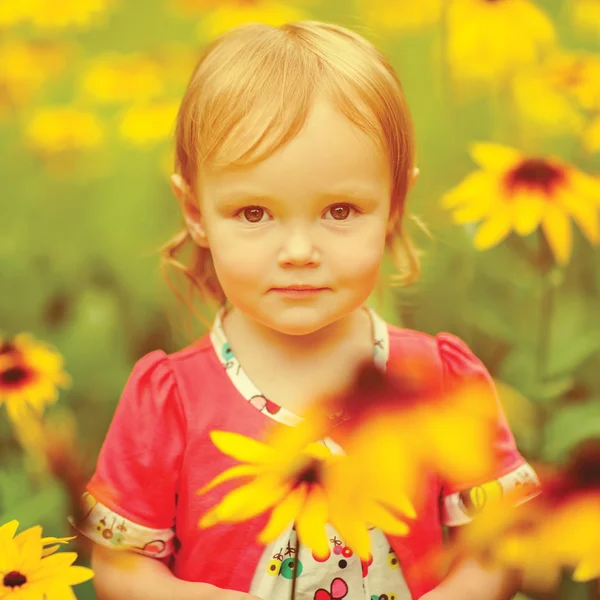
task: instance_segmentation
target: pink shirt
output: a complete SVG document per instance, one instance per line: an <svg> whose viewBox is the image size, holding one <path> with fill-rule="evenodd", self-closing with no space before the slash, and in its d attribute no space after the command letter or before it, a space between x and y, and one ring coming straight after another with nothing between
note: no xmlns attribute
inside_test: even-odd
<svg viewBox="0 0 600 600"><path fill-rule="evenodd" d="M226 430L261 439L274 419L292 425L298 417L266 399L251 382L235 358L221 328L219 314L212 331L187 348L169 355L157 349L137 362L124 389L99 457L96 471L83 498L86 517L79 530L98 543L115 548L127 548L164 560L179 579L209 583L225 589L249 591L265 548L254 541L270 515L265 514L241 524L220 525L204 530L198 529L199 518L237 484L229 482L200 497L195 492L235 462L215 449L208 435L211 430ZM470 487L494 481L504 491L536 482L536 475L518 452L487 371L462 341L446 332L433 336L387 324L369 308L373 323L374 362L391 369L405 357L428 359L444 386L470 378L487 382L491 393L487 396L498 416L494 449L498 458L496 471L480 482L470 482L447 489L436 473L422 473L427 490L417 507L417 517L407 537L386 536L397 558L412 599L416 599L440 583L425 557L442 544L442 524L457 526L471 521L472 509L467 500Z"/></svg>

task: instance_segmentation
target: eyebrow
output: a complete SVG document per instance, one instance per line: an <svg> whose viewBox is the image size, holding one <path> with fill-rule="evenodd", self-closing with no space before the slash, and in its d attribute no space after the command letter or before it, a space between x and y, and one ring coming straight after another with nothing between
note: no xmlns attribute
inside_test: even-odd
<svg viewBox="0 0 600 600"><path fill-rule="evenodd" d="M370 191L365 191L354 188L349 188L345 190L339 190L321 193L316 196L317 200L342 201L353 200L359 202L369 204L377 204L379 201L378 194ZM282 201L276 197L244 190L238 190L220 196L219 201L224 204L231 205L243 202L251 202L258 203L262 202L279 204Z"/></svg>

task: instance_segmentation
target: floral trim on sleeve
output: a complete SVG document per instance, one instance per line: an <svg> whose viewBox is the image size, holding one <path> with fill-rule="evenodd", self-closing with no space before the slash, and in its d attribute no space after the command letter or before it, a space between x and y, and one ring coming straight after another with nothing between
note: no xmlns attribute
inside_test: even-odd
<svg viewBox="0 0 600 600"><path fill-rule="evenodd" d="M488 502L501 498L511 492L518 491L519 498L517 505L521 504L540 494L540 485L538 477L532 467L525 462L518 468L503 476L489 482L447 495L441 499L441 512L442 524L451 527L468 524L485 507Z"/></svg>
<svg viewBox="0 0 600 600"><path fill-rule="evenodd" d="M175 535L173 529L154 529L137 524L123 517L96 500L89 492L85 492L81 498L82 520L76 524L73 518L68 518L72 525L81 533L93 541L105 547L134 551L153 558L163 558L173 553L174 549L173 539Z"/></svg>

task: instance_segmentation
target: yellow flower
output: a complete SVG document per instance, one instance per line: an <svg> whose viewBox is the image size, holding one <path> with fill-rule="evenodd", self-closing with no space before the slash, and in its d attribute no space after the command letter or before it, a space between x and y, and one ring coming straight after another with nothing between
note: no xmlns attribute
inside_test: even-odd
<svg viewBox="0 0 600 600"><path fill-rule="evenodd" d="M167 101L144 105L134 105L123 115L120 125L120 133L123 138L139 146L149 145L167 138L173 133L179 103L174 101Z"/></svg>
<svg viewBox="0 0 600 600"><path fill-rule="evenodd" d="M385 0L360 0L359 9L366 25L370 27L380 28L386 30L414 30L429 26L439 21L442 13L442 0L420 0L420 2L392 3Z"/></svg>
<svg viewBox="0 0 600 600"><path fill-rule="evenodd" d="M12 521L0 527L0 576L2 576L0 588L0 599L31 600L77 600L70 586L87 581L93 577L92 569L72 565L78 555L73 552L55 553L59 544L67 543L71 538L41 538L42 527L36 526L26 530L14 537L18 526L18 521ZM51 547L46 549L47 544L55 544Z"/></svg>
<svg viewBox="0 0 600 600"><path fill-rule="evenodd" d="M126 55L110 54L96 59L81 79L81 88L95 101L105 103L116 103L144 101L157 96L164 90L163 73L156 61L141 55Z"/></svg>
<svg viewBox="0 0 600 600"><path fill-rule="evenodd" d="M600 152L600 117L596 117L588 126L584 132L583 139L585 148L589 152L593 153Z"/></svg>
<svg viewBox="0 0 600 600"><path fill-rule="evenodd" d="M19 19L27 21L37 27L45 29L59 29L71 27L82 27L87 26L105 16L109 8L113 4L113 0L62 0L58 2L51 0L20 0L17 4L21 4Z"/></svg>
<svg viewBox="0 0 600 600"><path fill-rule="evenodd" d="M63 152L87 150L92 149L100 145L104 138L102 126L95 114L68 107L45 108L39 109L32 117L27 128L27 136L32 147L44 155L55 155Z"/></svg>
<svg viewBox="0 0 600 600"><path fill-rule="evenodd" d="M572 22L574 26L582 35L595 36L600 35L600 3L596 0L571 0L566 4L569 9Z"/></svg>
<svg viewBox="0 0 600 600"><path fill-rule="evenodd" d="M491 82L502 81L518 68L537 61L544 50L552 46L555 40L555 32L552 23L545 13L528 0L454 0L448 5L447 18L446 55L452 76L457 80L479 82Z"/></svg>
<svg viewBox="0 0 600 600"><path fill-rule="evenodd" d="M524 236L541 227L557 262L563 266L569 261L572 250L571 216L591 244L600 243L600 230L598 216L600 204L600 182L556 157L530 157L513 148L491 143L477 143L472 146L471 156L481 169L469 175L455 188L445 195L442 202L445 208L453 210L453 220L459 224L483 221L474 237L474 246L479 250L487 249L498 244L512 232Z"/></svg>
<svg viewBox="0 0 600 600"><path fill-rule="evenodd" d="M248 23L263 23L269 25L279 26L285 23L297 21L306 18L304 13L299 9L291 5L268 0L256 0L252 1L232 1L220 3L207 13L203 15L197 29L200 38L214 38L232 28Z"/></svg>
<svg viewBox="0 0 600 600"><path fill-rule="evenodd" d="M0 96L0 112L8 112L17 108L21 107L32 99L35 93L39 91L46 83L66 66L68 58L68 53L66 48L57 44L36 42L28 42L6 39L0 43L0 88L3 92Z"/></svg>
<svg viewBox="0 0 600 600"><path fill-rule="evenodd" d="M240 522L254 517L272 508L270 519L259 536L259 542L265 544L275 539L294 520L299 539L319 557L328 557L329 549L325 526L329 521L361 558L368 560L370 545L367 523L397 535L408 533L408 525L392 514L388 507L410 518L414 517L414 510L406 497L400 493L383 497L374 497L358 471L337 448L335 456L329 448L334 443L331 439L321 442L308 442L310 427L301 425L294 428L285 427L275 430L267 444L233 433L215 431L211 433L211 439L222 452L243 463L228 469L199 491L202 495L223 482L242 477L252 477L250 482L228 493L219 504L207 512L200 521L200 527L209 527L220 522Z"/></svg>
<svg viewBox="0 0 600 600"><path fill-rule="evenodd" d="M58 398L58 387L64 388L69 386L71 382L69 375L63 370L63 357L47 344L37 341L31 336L27 334L20 334L11 339L0 340L0 403L4 403L10 416L16 420L27 410L32 409L34 414L41 415L46 405L55 403Z"/></svg>

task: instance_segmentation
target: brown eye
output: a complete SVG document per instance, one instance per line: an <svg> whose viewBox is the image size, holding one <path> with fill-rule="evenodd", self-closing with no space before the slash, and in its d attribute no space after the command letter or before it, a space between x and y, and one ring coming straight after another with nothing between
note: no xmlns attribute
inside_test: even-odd
<svg viewBox="0 0 600 600"><path fill-rule="evenodd" d="M356 212L358 212L354 206L347 204L341 204L332 206L328 209L328 213L332 215L334 220L342 221L347 219L350 215L350 213L353 209Z"/></svg>
<svg viewBox="0 0 600 600"><path fill-rule="evenodd" d="M263 208L256 206L251 207L247 207L241 211L244 217L248 222L252 223L256 223L260 222L265 212Z"/></svg>

